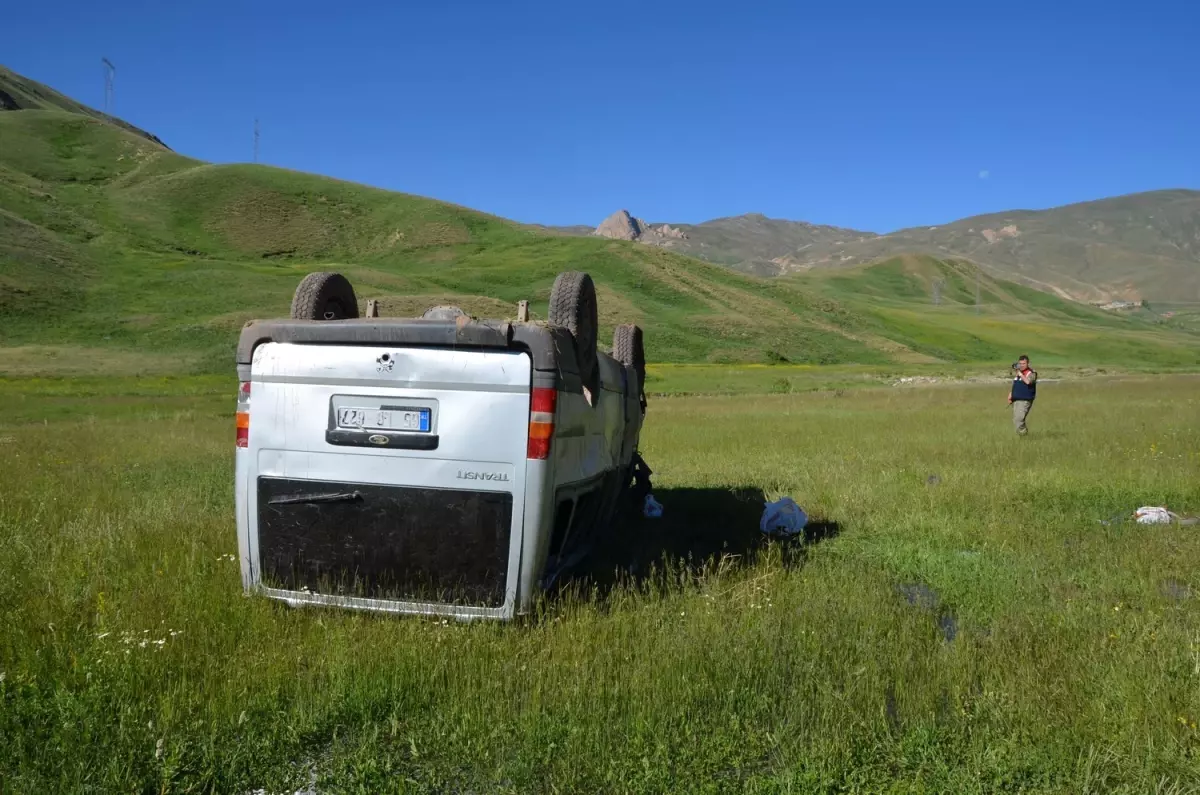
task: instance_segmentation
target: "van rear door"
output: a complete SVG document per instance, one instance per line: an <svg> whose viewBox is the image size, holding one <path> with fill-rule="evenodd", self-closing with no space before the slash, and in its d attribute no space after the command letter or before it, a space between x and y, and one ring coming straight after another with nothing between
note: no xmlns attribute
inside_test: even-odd
<svg viewBox="0 0 1200 795"><path fill-rule="evenodd" d="M500 616L512 613L521 545L532 362L527 354L506 349L466 350L378 345L333 345L266 342L253 349L245 494L252 577L272 595L295 602L322 602L390 611Z"/></svg>

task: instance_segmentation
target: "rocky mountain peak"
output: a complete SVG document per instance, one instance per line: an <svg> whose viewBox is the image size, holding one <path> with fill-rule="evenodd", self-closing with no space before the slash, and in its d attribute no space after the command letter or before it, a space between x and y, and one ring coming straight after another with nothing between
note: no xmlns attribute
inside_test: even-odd
<svg viewBox="0 0 1200 795"><path fill-rule="evenodd" d="M646 225L635 218L625 209L621 209L609 216L594 230L593 235L614 239L631 241L638 240L642 235Z"/></svg>
<svg viewBox="0 0 1200 795"><path fill-rule="evenodd" d="M687 236L682 229L665 223L655 226L633 216L627 210L622 209L608 217L591 234L612 239L647 242L649 243L670 240L686 240Z"/></svg>

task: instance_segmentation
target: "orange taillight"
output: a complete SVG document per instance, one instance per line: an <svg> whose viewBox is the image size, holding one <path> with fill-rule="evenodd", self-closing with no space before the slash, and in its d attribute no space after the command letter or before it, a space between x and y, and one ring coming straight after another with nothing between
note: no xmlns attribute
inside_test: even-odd
<svg viewBox="0 0 1200 795"><path fill-rule="evenodd" d="M249 381L241 382L239 390L235 423L236 427L236 448L248 448L249 424L249 410L251 385Z"/></svg>
<svg viewBox="0 0 1200 795"><path fill-rule="evenodd" d="M549 457L555 425L555 416L557 400L557 391L553 388L533 388L531 398L531 406L527 450L527 459L532 460L545 460Z"/></svg>

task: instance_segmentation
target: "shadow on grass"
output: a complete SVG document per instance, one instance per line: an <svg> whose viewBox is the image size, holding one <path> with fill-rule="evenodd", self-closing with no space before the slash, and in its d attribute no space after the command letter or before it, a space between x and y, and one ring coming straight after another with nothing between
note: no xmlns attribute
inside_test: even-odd
<svg viewBox="0 0 1200 795"><path fill-rule="evenodd" d="M760 490L719 488L677 488L656 490L655 496L664 508L663 517L649 520L633 509L615 521L612 533L600 540L585 559L563 573L553 590L594 589L602 599L618 584L642 585L670 577L669 573L694 573L727 557L739 565L750 565L773 543L780 547L785 568L797 565L804 559L804 547L838 535L839 528L836 522L810 521L803 535L793 539L770 540L758 529L766 498Z"/></svg>

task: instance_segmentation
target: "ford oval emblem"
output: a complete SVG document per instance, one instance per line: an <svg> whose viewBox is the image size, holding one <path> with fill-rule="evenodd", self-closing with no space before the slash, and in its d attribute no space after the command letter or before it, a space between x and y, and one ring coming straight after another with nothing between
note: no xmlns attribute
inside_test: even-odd
<svg viewBox="0 0 1200 795"><path fill-rule="evenodd" d="M376 445L388 445L389 439L386 435L375 434L368 437L369 442Z"/></svg>

